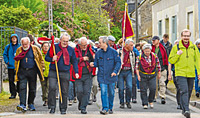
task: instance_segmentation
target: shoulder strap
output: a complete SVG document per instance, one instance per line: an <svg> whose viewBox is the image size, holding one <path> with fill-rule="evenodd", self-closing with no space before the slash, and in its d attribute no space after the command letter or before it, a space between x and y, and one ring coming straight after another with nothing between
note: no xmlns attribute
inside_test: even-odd
<svg viewBox="0 0 200 118"><path fill-rule="evenodd" d="M180 50L179 45L178 43L177 45L177 50L179 51Z"/></svg>

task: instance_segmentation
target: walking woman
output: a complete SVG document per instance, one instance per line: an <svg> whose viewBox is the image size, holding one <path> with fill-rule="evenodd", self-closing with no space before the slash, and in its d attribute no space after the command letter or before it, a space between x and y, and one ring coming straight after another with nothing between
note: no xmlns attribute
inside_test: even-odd
<svg viewBox="0 0 200 118"><path fill-rule="evenodd" d="M150 106L150 108L153 108L153 101L155 96L156 88L156 77L158 73L158 78L162 77L161 76L160 70L161 71L159 60L157 56L152 52L151 51L152 48L150 44L145 44L143 47L143 51L139 57L137 58L136 65L136 73L140 82L141 97L143 108L146 109L148 108L148 102ZM147 90L149 87L149 96L147 96Z"/></svg>

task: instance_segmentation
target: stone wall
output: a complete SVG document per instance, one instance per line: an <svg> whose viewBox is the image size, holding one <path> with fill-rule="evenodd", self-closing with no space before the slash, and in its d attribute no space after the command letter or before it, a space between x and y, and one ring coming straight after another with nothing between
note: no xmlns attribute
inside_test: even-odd
<svg viewBox="0 0 200 118"><path fill-rule="evenodd" d="M4 57L0 56L0 94L2 92L3 80L8 80L8 74L7 65L4 63L3 58Z"/></svg>
<svg viewBox="0 0 200 118"><path fill-rule="evenodd" d="M138 16L139 32L139 37L142 38L140 37L151 36L152 34L152 5L151 5L149 0L146 0L139 6L138 11ZM135 18L135 12L132 13L132 18L136 19Z"/></svg>

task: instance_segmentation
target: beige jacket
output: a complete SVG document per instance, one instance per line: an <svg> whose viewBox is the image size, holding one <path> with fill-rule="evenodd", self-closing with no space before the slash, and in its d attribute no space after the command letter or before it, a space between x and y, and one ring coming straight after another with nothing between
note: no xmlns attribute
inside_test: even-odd
<svg viewBox="0 0 200 118"><path fill-rule="evenodd" d="M37 67L39 70L39 74L38 72L39 76L43 77L41 78L43 82L44 79L43 72L43 70L45 67L44 61L42 55L42 54L39 48L33 45L31 45L33 51L34 57L35 62L36 62ZM15 81L19 81L18 78L17 74L18 74L20 62L20 59L19 61L15 61L15 66L16 72ZM22 51L21 45L17 50L16 52L16 56L18 56Z"/></svg>

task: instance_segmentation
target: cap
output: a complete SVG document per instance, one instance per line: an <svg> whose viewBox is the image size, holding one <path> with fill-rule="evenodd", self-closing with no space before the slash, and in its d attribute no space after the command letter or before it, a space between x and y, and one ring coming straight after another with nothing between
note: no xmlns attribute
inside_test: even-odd
<svg viewBox="0 0 200 118"><path fill-rule="evenodd" d="M157 36L155 36L151 39L154 40L159 40L161 39Z"/></svg>

